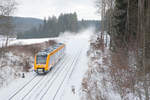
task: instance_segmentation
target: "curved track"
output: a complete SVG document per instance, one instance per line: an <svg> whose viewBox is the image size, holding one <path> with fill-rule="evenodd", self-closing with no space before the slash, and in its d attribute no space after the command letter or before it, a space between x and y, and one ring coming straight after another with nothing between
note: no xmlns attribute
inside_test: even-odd
<svg viewBox="0 0 150 100"><path fill-rule="evenodd" d="M47 75L37 75L36 73L35 77L34 75L32 79L31 77L31 80L30 80L26 83L20 88L18 90L14 91L14 93L8 97L8 100L14 100L21 99L21 97L25 92L26 93L23 97L23 98L28 94L39 84L43 81L44 81L48 78L49 74L51 74L52 71L53 75L52 73L52 77L55 73L56 72L61 68L56 66L59 66L65 63L64 61L68 60L67 59L67 58L65 55L64 58L54 66L53 70L48 73ZM19 96L18 97L18 98L15 97ZM24 93L22 93L23 91Z"/></svg>
<svg viewBox="0 0 150 100"><path fill-rule="evenodd" d="M50 72L45 75L39 75L33 74L33 76L27 81L21 85L16 89L12 91L2 100L60 100L61 95L62 96L64 89L72 74L76 67L76 63L77 65L79 61L81 57L80 57L82 53L83 49L83 43L77 41L79 40L77 38L76 41L68 43L68 47L66 51L67 52L65 56L56 64Z"/></svg>
<svg viewBox="0 0 150 100"><path fill-rule="evenodd" d="M8 100L53 100L57 99L57 95L59 95L61 90L62 89L64 84L69 78L70 77L77 62L81 53L81 50L76 50L75 52L74 50L74 55L69 55L63 56L65 57L58 62L50 72L46 75L37 75L33 76L33 78L27 82L20 88L11 95L9 96Z"/></svg>

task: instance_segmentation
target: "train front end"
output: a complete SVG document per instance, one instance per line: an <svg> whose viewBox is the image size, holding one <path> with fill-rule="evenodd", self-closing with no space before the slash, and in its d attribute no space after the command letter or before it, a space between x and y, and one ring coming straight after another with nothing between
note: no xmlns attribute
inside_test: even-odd
<svg viewBox="0 0 150 100"><path fill-rule="evenodd" d="M48 72L47 59L48 55L46 53L40 52L35 56L34 67L34 71L39 74L47 73Z"/></svg>

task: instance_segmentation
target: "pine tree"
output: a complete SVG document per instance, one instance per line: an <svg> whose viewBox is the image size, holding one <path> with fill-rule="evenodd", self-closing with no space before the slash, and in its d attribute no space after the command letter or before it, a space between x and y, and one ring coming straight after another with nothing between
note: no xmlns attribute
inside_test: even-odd
<svg viewBox="0 0 150 100"><path fill-rule="evenodd" d="M114 27L116 31L116 38L118 41L116 42L120 41L121 44L119 44L121 45L117 44L118 46L122 46L123 43L125 46L126 40L127 38L125 33L126 33L127 26L126 28L126 26L127 22L126 24L127 18L127 2L126 1L128 0L116 0L115 12L114 16L115 20L115 24Z"/></svg>

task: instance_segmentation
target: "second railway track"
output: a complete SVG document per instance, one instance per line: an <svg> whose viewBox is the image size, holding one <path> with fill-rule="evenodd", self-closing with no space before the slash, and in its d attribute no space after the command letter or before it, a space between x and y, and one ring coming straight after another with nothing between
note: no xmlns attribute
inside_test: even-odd
<svg viewBox="0 0 150 100"><path fill-rule="evenodd" d="M80 55L82 50L80 49L75 51L73 57L72 55L68 55L63 58L48 74L44 76L38 75L35 76L29 81L21 88L19 89L10 96L8 100L48 100L58 100L58 98L57 96L62 89L66 80L68 80L72 73Z"/></svg>
<svg viewBox="0 0 150 100"><path fill-rule="evenodd" d="M35 86L39 84L40 81L44 79L44 78L48 76L49 73L50 74L49 72L47 75L43 76L44 75L40 76L42 75L38 76L40 75L36 75L30 80L22 86L22 87L15 91L14 92L13 94L9 96L7 100L16 100L15 98L22 90L23 92L25 88L31 85L33 86L33 82L34 84L36 80L37 82ZM56 70L60 68L56 66L58 66L63 64L67 57L64 57L59 63L55 65L56 68L53 69L53 71L58 71ZM22 99L20 95L17 97L20 97L16 99L19 100L17 99L21 100ZM28 89L31 91L34 87L32 87ZM38 78L40 78L39 82L38 79ZM22 93L21 95L23 95ZM50 70L50 72L51 72L51 71Z"/></svg>

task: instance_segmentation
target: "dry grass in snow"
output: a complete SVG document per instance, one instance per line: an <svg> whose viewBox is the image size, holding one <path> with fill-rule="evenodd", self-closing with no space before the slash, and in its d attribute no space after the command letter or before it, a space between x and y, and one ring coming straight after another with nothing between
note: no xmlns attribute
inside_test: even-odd
<svg viewBox="0 0 150 100"><path fill-rule="evenodd" d="M97 36L94 36L91 40L90 50L88 52L88 56L90 57L89 64L89 68L86 74L86 75L82 81L82 90L83 94L82 96L82 100L145 100L146 94L149 94L150 88L150 81L145 81L144 79L143 68L142 70L140 66L137 66L136 54L132 50L128 51L128 52L123 49L118 49L114 52L110 50L109 49L109 48L104 46L105 42ZM146 79L149 79L150 75L149 73L146 73Z"/></svg>
<svg viewBox="0 0 150 100"><path fill-rule="evenodd" d="M55 41L51 40L41 43L26 45L12 45L6 48L0 48L1 53L0 60L0 87L4 85L6 85L14 79L15 79L22 76L21 73L24 73L32 71L33 66L34 62L34 55L41 50L46 48L56 43Z"/></svg>

